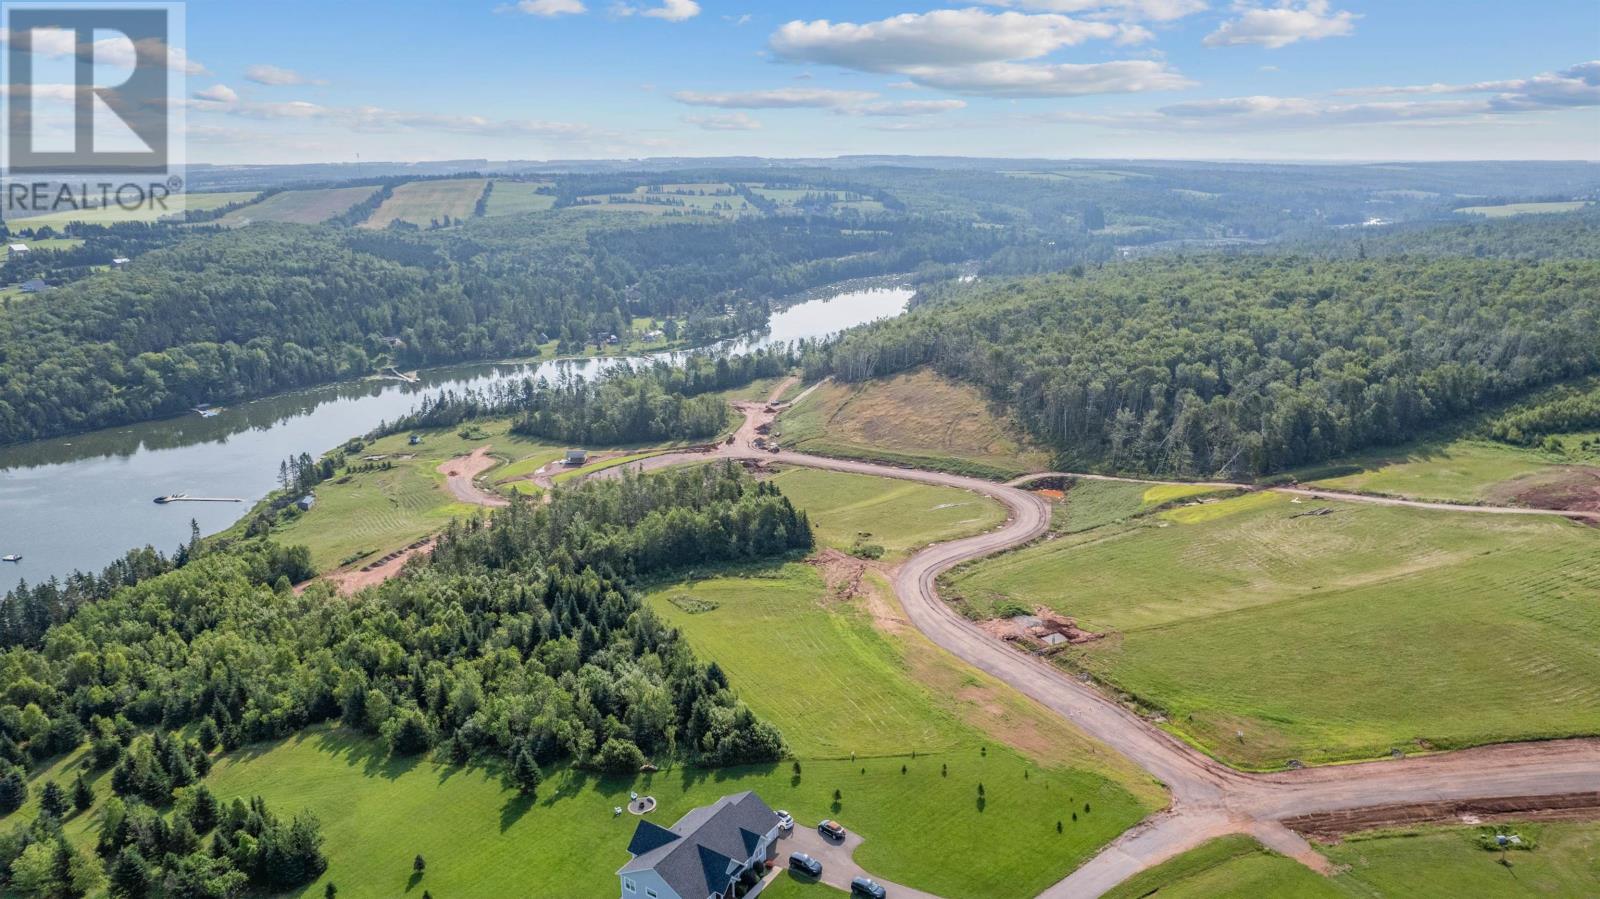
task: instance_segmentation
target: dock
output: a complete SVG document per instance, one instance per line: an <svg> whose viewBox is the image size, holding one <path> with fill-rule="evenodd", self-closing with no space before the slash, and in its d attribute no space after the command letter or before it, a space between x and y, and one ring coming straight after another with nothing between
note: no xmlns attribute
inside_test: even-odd
<svg viewBox="0 0 1600 899"><path fill-rule="evenodd" d="M190 496L186 494L172 494L157 497L153 500L157 504L167 504L175 502L243 502L243 498L211 497L204 497Z"/></svg>

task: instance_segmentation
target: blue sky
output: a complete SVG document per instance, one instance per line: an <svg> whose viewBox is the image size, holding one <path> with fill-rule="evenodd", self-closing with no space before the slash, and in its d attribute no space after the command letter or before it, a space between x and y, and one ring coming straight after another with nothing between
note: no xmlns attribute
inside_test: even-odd
<svg viewBox="0 0 1600 899"><path fill-rule="evenodd" d="M1600 158L1600 3L1544 0L1532 5L1480 0L998 0L953 4L890 0L795 2L715 0L481 0L358 2L192 0L187 5L188 158L193 162L288 162L390 159L627 157L677 155L827 156L856 153L1289 159Z"/></svg>

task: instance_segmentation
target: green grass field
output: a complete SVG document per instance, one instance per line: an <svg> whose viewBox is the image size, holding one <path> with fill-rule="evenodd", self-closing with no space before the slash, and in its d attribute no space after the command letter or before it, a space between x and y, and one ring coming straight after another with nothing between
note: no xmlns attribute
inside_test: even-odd
<svg viewBox="0 0 1600 899"><path fill-rule="evenodd" d="M441 463L490 443L496 456L529 471L560 455L562 449L509 434L509 421L496 421L479 425L486 436L468 440L451 431L426 431L419 446L408 446L408 434L391 435L369 444L360 456L386 456L394 466L388 470L362 472L328 481L316 488L317 505L274 530L277 540L309 546L314 565L320 572L337 568L346 558L370 550L368 561L440 529L453 517L474 514L480 507L456 502L444 488L445 477L436 470ZM486 474L491 482L508 476L497 467Z"/></svg>
<svg viewBox="0 0 1600 899"><path fill-rule="evenodd" d="M1407 750L1600 732L1600 657L1592 646L1600 621L1600 531L1561 520L1426 511L1313 501L1296 504L1280 494L1256 493L1204 505L1186 506L1077 533L974 565L950 577L949 594L985 615L1003 600L1052 607L1108 638L1073 648L1063 658L1167 714L1168 726L1225 761L1248 767L1277 767L1293 758L1312 763L1382 755L1394 747ZM1291 517L1320 505L1336 510L1322 517Z"/></svg>
<svg viewBox="0 0 1600 899"><path fill-rule="evenodd" d="M1169 505L1179 505L1211 495L1227 493L1207 485L1150 485L1141 483L1084 479L1071 484L1063 497L1053 506L1051 528L1058 533L1073 534L1130 520Z"/></svg>
<svg viewBox="0 0 1600 899"><path fill-rule="evenodd" d="M1319 848L1342 868L1336 876L1326 879L1292 860L1272 852L1247 836L1232 836L1215 840L1131 879L1106 894L1106 899L1138 899L1158 894L1163 899L1251 899L1269 896L1278 899L1343 899L1347 897L1406 897L1410 899L1498 899L1502 897L1571 897L1600 895L1600 825L1589 823L1511 824L1519 835L1535 839L1536 849L1506 853L1510 868L1500 864L1501 854L1479 848L1475 840L1479 827L1429 827L1354 835L1336 845Z"/></svg>
<svg viewBox="0 0 1600 899"><path fill-rule="evenodd" d="M1049 468L1049 454L1028 444L1009 423L996 416L974 388L944 379L926 368L853 386L828 381L778 419L782 444L818 454L883 460L1003 479Z"/></svg>
<svg viewBox="0 0 1600 899"><path fill-rule="evenodd" d="M809 512L819 545L849 552L856 543L882 545L886 562L898 561L925 545L990 530L1005 521L1005 510L994 500L963 490L867 476L797 468L781 472L772 479L797 506Z"/></svg>
<svg viewBox="0 0 1600 899"><path fill-rule="evenodd" d="M230 213L219 220L218 224L229 227L237 227L256 222L281 222L301 224L319 224L343 213L358 203L369 198L378 189L373 186L284 191Z"/></svg>
<svg viewBox="0 0 1600 899"><path fill-rule="evenodd" d="M1576 201L1539 202L1519 203L1489 206L1474 206L1458 208L1454 212L1494 218L1526 214L1543 214L1571 212L1582 208L1588 204L1584 201Z"/></svg>
<svg viewBox="0 0 1600 899"><path fill-rule="evenodd" d="M142 208L129 211L115 205L105 208L93 208L85 210L63 210L42 215L10 220L8 224L15 230L49 226L58 228L67 223L77 221L92 224L110 224L118 222L151 222L182 209L197 211L211 210L237 202L246 201L256 196L258 191L239 192L189 193L183 195L181 206L175 202L171 204L174 209Z"/></svg>
<svg viewBox="0 0 1600 899"><path fill-rule="evenodd" d="M1346 460L1341 466L1357 467L1357 472L1307 481L1314 486L1431 500L1464 503L1506 503L1517 482L1559 472L1562 465L1574 461L1579 442L1600 438L1596 433L1565 435L1559 438L1568 448L1567 456L1557 456L1538 449L1518 447L1482 439L1466 438L1419 444L1400 449L1364 454Z"/></svg>
<svg viewBox="0 0 1600 899"><path fill-rule="evenodd" d="M540 187L547 186L547 182L528 182L496 179L490 193L485 213L485 217L493 217L546 211L553 208L556 198L553 194L542 194L537 192Z"/></svg>
<svg viewBox="0 0 1600 899"><path fill-rule="evenodd" d="M397 219L425 227L434 221L441 221L447 215L452 219L467 219L474 215L477 202L482 195L486 180L481 178L410 181L395 188L391 197L383 203L362 226L372 228L384 228Z"/></svg>

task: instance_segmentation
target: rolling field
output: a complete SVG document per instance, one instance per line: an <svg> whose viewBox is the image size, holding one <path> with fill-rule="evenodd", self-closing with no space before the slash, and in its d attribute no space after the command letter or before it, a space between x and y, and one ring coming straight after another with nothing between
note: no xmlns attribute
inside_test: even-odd
<svg viewBox="0 0 1600 899"><path fill-rule="evenodd" d="M856 543L882 545L884 561L899 561L926 545L989 530L1005 522L1004 508L990 498L962 490L868 476L795 468L778 473L773 480L798 508L804 509L811 517L819 545L849 552Z"/></svg>
<svg viewBox="0 0 1600 899"><path fill-rule="evenodd" d="M382 204L362 226L370 228L384 228L394 221L399 220L425 227L447 215L453 219L472 218L487 179L467 178L408 182L395 188L391 197Z"/></svg>
<svg viewBox="0 0 1600 899"><path fill-rule="evenodd" d="M1053 508L1051 526L1058 533L1072 534L1126 521L1149 513L1169 504L1174 505L1211 495L1225 493L1207 485L1149 485L1140 483L1084 479L1073 483Z"/></svg>
<svg viewBox="0 0 1600 899"><path fill-rule="evenodd" d="M44 226L58 227L73 221L104 225L119 222L150 222L170 213L155 209L126 210L116 206L105 208L93 208L81 211L63 210L42 215L10 220L8 224L14 229L38 228ZM256 196L256 191L238 192L192 193L184 195L184 209L199 211L211 210L237 202L246 201Z"/></svg>
<svg viewBox="0 0 1600 899"><path fill-rule="evenodd" d="M805 452L894 462L1003 479L1049 468L1049 454L1026 443L1009 423L995 416L974 388L944 379L928 369L855 385L826 382L794 408L783 413L778 423L782 443Z"/></svg>
<svg viewBox="0 0 1600 899"><path fill-rule="evenodd" d="M1300 899L1385 896L1418 899L1489 899L1493 897L1572 897L1600 895L1600 826L1592 823L1513 824L1517 834L1535 839L1535 849L1507 853L1510 868L1500 864L1501 854L1477 847L1477 827L1430 827L1352 835L1337 845L1317 847L1342 868L1336 876L1327 879L1241 835L1217 839L1125 882L1107 894L1105 899L1136 899L1156 894L1165 899L1223 899L1267 896Z"/></svg>
<svg viewBox="0 0 1600 899"><path fill-rule="evenodd" d="M454 432L424 432L425 439L419 446L409 446L407 434L392 435L369 444L360 456L385 455L393 464L393 468L352 474L326 482L316 488L317 503L312 510L273 530L277 540L308 545L316 569L324 572L341 566L345 560L360 553L368 561L440 529L453 517L474 514L480 507L455 501L443 487L445 478L436 471L441 462L468 453L487 442L496 456L517 463L528 459L533 469L560 455L562 449L508 434L509 421L482 424L483 437L467 441ZM492 482L505 476L498 467L487 475Z"/></svg>
<svg viewBox="0 0 1600 899"><path fill-rule="evenodd" d="M630 211L656 215L687 214L711 215L731 217L755 212L752 206L742 197L732 194L714 194L716 190L730 188L727 184L706 183L702 184L677 184L661 185L661 190L651 191L641 185L630 194L600 194L582 198L597 204L585 207L613 211Z"/></svg>
<svg viewBox="0 0 1600 899"><path fill-rule="evenodd" d="M378 189L373 186L286 191L275 194L259 202L232 212L218 220L218 224L229 227L237 227L256 222L282 222L300 224L319 224L345 212L358 203L369 198Z"/></svg>
<svg viewBox="0 0 1600 899"><path fill-rule="evenodd" d="M1181 507L1064 537L974 565L950 577L950 594L983 615L1005 600L1052 607L1107 638L1072 648L1063 658L1167 714L1169 727L1216 756L1246 768L1278 767L1295 758L1310 763L1378 756L1386 752L1600 732L1600 657L1592 642L1600 627L1600 531L1556 519L1531 519L1292 500L1278 494L1256 493L1205 505ZM1321 505L1335 510L1324 517L1290 517Z"/></svg>
<svg viewBox="0 0 1600 899"><path fill-rule="evenodd" d="M1403 449L1359 455L1348 461L1361 471L1307 482L1313 486L1430 500L1465 503L1487 502L1513 504L1514 484L1561 472L1563 459L1537 449L1512 446L1487 440L1464 438L1441 443L1423 444ZM1592 433L1568 435L1561 438L1571 454L1580 442L1600 437Z"/></svg>
<svg viewBox="0 0 1600 899"><path fill-rule="evenodd" d="M651 591L649 604L685 634L701 656L715 659L753 710L782 728L807 777L828 764L823 790L840 789L845 796L842 810L778 797L808 825L821 816L835 816L867 838L856 857L864 867L883 877L950 896L1032 896L1162 800L1154 785L1056 718L994 681L939 651L907 624L886 583L872 574L855 597L839 597L810 566L793 563L742 570L714 578L660 586ZM986 803L977 803L976 784L986 786ZM850 801L862 789L873 790L859 802ZM941 846L937 857L920 850Z"/></svg>
<svg viewBox="0 0 1600 899"><path fill-rule="evenodd" d="M1477 215L1494 218L1526 214L1542 214L1572 212L1588 204L1584 201L1556 202L1535 202L1485 206L1476 206L1457 208L1455 212L1463 214Z"/></svg>
<svg viewBox="0 0 1600 899"><path fill-rule="evenodd" d="M486 205L485 217L495 217L545 211L552 209L557 198L552 194L538 193L539 188L549 186L548 182L532 182L495 180Z"/></svg>

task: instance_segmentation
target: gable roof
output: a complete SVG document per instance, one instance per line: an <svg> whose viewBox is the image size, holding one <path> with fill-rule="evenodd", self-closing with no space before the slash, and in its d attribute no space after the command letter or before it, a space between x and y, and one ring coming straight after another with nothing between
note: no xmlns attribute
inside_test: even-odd
<svg viewBox="0 0 1600 899"><path fill-rule="evenodd" d="M653 871L683 899L698 899L722 892L732 880L734 873L754 853L762 838L778 825L776 814L754 793L747 791L723 797L711 805L694 809L684 815L669 830L646 821L640 822L628 847L633 859L618 870L619 874Z"/></svg>

